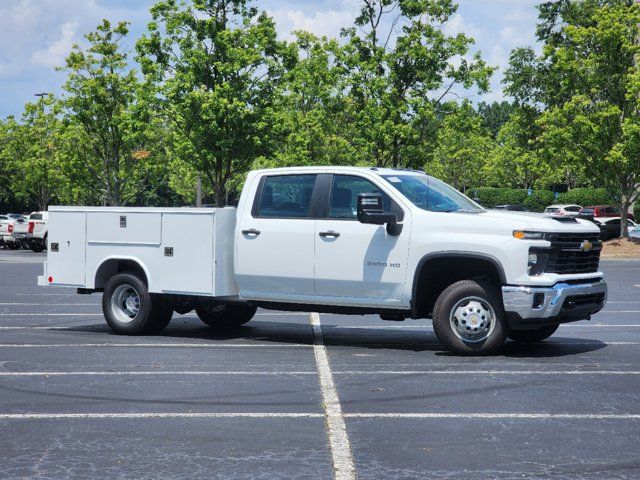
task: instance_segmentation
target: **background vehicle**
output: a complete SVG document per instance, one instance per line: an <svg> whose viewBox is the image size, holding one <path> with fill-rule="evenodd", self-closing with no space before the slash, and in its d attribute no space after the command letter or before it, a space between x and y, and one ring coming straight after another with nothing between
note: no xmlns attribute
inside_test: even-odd
<svg viewBox="0 0 640 480"><path fill-rule="evenodd" d="M12 234L13 234L14 241L18 246L18 248L29 248L27 238L28 226L29 228L28 221L29 217L25 216L20 216L22 217L16 218L12 226L13 230Z"/></svg>
<svg viewBox="0 0 640 480"><path fill-rule="evenodd" d="M27 220L20 215L12 214L7 214L8 219L0 221L0 239L2 239L3 245L7 248L14 249L18 249L22 246L22 242L14 236L14 231L16 224L21 225Z"/></svg>
<svg viewBox="0 0 640 480"><path fill-rule="evenodd" d="M509 204L505 205L499 205L494 207L493 209L496 210L514 211L531 212L528 208L523 205L515 204Z"/></svg>
<svg viewBox="0 0 640 480"><path fill-rule="evenodd" d="M640 224L636 224L636 225L633 229L629 230L629 237L637 241L640 241Z"/></svg>
<svg viewBox="0 0 640 480"><path fill-rule="evenodd" d="M48 234L48 212L45 211L41 212L33 212L29 217L26 239L30 249L35 252L40 252L46 249Z"/></svg>
<svg viewBox="0 0 640 480"><path fill-rule="evenodd" d="M552 205L545 208L544 214L551 217L577 217L579 214L582 207L578 205Z"/></svg>
<svg viewBox="0 0 640 480"><path fill-rule="evenodd" d="M522 342L540 341L552 335L561 323L589 318L605 305L607 286L599 269L600 232L592 222L572 218L563 220L486 210L443 182L418 172L348 167L302 167L249 172L237 208L199 209L68 207L49 207L49 256L37 284L77 287L79 293L103 292L102 307L107 322L115 332L126 334L154 333L165 328L174 311L184 313L194 310L206 324L223 329L247 323L259 307L281 310L314 311L354 314L378 313L383 320L401 321L410 318L432 318L436 336L451 351L466 354L488 354L502 345L507 337ZM184 231L198 232L198 236L184 236Z"/></svg>
<svg viewBox="0 0 640 480"><path fill-rule="evenodd" d="M601 233L599 238L603 241L609 240L615 238L619 238L621 234L621 217L616 218L600 217L594 219L595 223L599 226ZM627 219L627 224L630 230L636 226L635 222Z"/></svg>
<svg viewBox="0 0 640 480"><path fill-rule="evenodd" d="M580 215L591 215L596 218L601 217L620 217L620 209L614 206L600 205L596 206L589 206L583 207L580 211ZM635 220L633 213L628 213L628 219Z"/></svg>

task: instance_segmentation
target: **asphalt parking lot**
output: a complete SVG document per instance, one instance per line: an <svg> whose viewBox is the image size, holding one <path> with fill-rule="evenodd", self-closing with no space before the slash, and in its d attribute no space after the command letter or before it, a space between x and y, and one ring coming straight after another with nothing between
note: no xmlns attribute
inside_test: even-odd
<svg viewBox="0 0 640 480"><path fill-rule="evenodd" d="M44 255L0 250L0 478L81 478L360 479L509 479L513 478L612 479L640 479L640 260L602 261L610 290L607 308L590 321L564 325L548 342L524 347L509 342L498 355L484 358L453 356L439 347L428 321L384 322L373 316L312 315L260 311L253 321L232 334L215 334L192 314L175 317L161 336L125 337L111 334L102 319L99 295L79 296L71 290L35 287Z"/></svg>

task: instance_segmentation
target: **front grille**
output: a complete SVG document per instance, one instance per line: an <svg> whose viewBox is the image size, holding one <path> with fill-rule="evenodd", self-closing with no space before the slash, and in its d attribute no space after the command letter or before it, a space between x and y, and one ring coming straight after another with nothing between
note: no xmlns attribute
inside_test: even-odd
<svg viewBox="0 0 640 480"><path fill-rule="evenodd" d="M605 297L604 293L593 293L595 294L590 294L571 296L567 297L564 302L561 309L567 311L575 309L594 308L602 306Z"/></svg>
<svg viewBox="0 0 640 480"><path fill-rule="evenodd" d="M598 271L600 255L602 246L598 233L553 233L548 237L552 247L548 250L549 254L544 271L548 273L567 274L575 274L592 273ZM581 246L585 240L592 244L591 250L585 251L581 250Z"/></svg>

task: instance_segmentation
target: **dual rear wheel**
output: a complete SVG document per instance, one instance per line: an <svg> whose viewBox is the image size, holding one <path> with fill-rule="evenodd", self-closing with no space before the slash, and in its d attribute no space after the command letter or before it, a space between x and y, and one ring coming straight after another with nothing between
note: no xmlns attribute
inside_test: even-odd
<svg viewBox="0 0 640 480"><path fill-rule="evenodd" d="M133 272L122 272L111 277L105 286L102 301L103 312L108 325L116 333L128 335L155 334L163 330L169 323L173 315L173 306L166 296L149 293L146 284ZM196 308L196 312L201 320L208 325L221 329L227 329L241 325L252 319L257 307L243 303L233 304L222 304L209 301L201 301Z"/></svg>

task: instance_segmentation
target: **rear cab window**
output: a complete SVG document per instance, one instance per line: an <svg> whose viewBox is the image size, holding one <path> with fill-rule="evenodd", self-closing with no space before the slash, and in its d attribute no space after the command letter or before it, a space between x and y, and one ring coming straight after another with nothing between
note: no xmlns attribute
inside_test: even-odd
<svg viewBox="0 0 640 480"><path fill-rule="evenodd" d="M312 195L317 176L316 174L292 174L290 175L264 176L259 186L252 211L252 215L257 218L311 218L310 208Z"/></svg>

